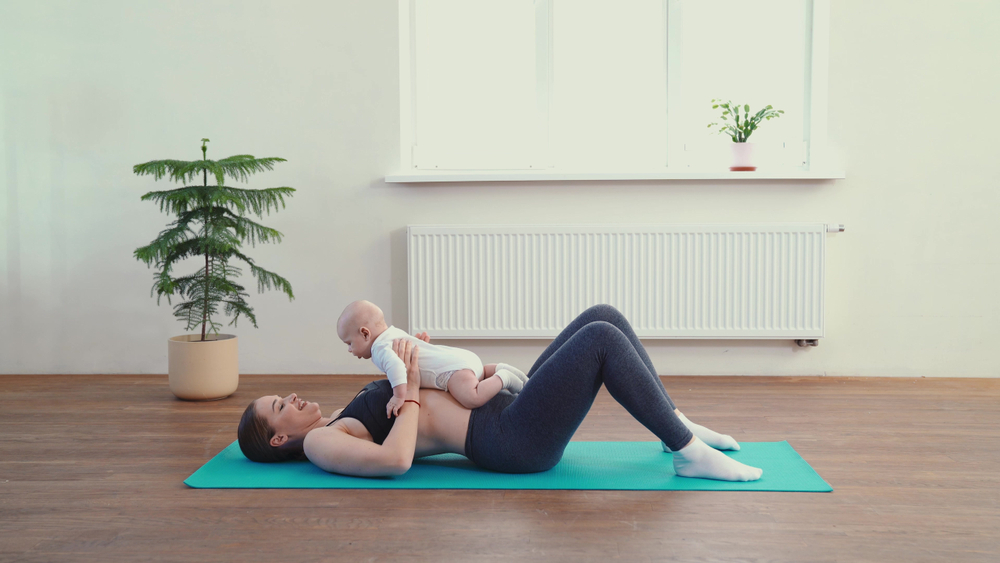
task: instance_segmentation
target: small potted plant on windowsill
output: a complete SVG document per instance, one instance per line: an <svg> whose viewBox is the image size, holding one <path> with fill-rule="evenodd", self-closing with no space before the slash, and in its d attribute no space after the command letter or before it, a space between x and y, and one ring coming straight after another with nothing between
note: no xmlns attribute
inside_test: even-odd
<svg viewBox="0 0 1000 563"><path fill-rule="evenodd" d="M714 105L714 102L723 100L713 99L712 109L723 108L721 119L726 122L719 132L730 136L733 141L732 149L733 159L733 164L730 168L731 171L755 171L757 167L754 163L753 154L754 144L747 141L749 137L758 127L761 121L779 117L785 112L781 110L774 110L770 104L752 116L750 114L750 107L746 103L742 108L738 105L734 105L731 101ZM719 125L719 123L712 123L707 126L711 128ZM741 108L744 112L744 116L741 122L740 115ZM730 117L734 118L734 123L728 123Z"/></svg>
<svg viewBox="0 0 1000 563"><path fill-rule="evenodd" d="M274 205L275 211L295 190L289 186L251 190L224 186L225 175L245 182L249 175L273 168L274 163L286 161L281 158L255 158L251 155L236 155L217 161L207 160L207 139L202 139L203 160L197 161L161 160L135 165L133 170L136 175L152 175L157 180L164 176L179 182L187 182L202 172L204 185L187 186L167 191L153 191L142 196L141 201L157 201L162 209L178 217L151 243L134 251L136 259L157 267L151 294L156 291L158 305L161 297L177 294L190 300L174 307L174 316L186 323L186 331L201 325L201 333L176 336L168 340L169 387L178 398L192 400L213 400L225 398L237 390L239 373L236 335L218 334L222 325L210 319L224 303L226 316L235 312L231 325L243 314L257 327L253 311L244 300L244 287L233 281L242 271L228 263L233 256L249 264L253 276L257 278L259 293L273 286L294 299L292 288L287 280L258 266L240 251L242 242L280 242L283 234L243 217L248 210L260 217ZM170 274L174 263L183 258L204 256L205 266L192 275L174 278ZM213 174L218 185L207 185L208 172ZM206 335L206 328L215 335ZM191 225L201 225L196 231Z"/></svg>

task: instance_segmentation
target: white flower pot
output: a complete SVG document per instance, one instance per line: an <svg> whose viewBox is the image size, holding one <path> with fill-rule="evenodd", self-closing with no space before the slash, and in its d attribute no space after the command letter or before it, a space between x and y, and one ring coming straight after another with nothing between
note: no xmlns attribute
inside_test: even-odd
<svg viewBox="0 0 1000 563"><path fill-rule="evenodd" d="M205 401L222 399L234 393L238 386L239 375L238 360L238 341L236 335L216 334L206 335L206 341L202 342L200 333L172 337L168 341L168 366L170 390L179 398L187 400Z"/></svg>
<svg viewBox="0 0 1000 563"><path fill-rule="evenodd" d="M735 142L731 144L732 149L733 163L729 170L734 171L756 171L756 166L754 163L754 144L747 142L740 143Z"/></svg>

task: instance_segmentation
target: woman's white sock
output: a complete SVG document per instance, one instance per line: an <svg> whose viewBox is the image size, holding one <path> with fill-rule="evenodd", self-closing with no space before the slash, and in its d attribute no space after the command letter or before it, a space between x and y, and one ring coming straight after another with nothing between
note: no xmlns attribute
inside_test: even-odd
<svg viewBox="0 0 1000 563"><path fill-rule="evenodd" d="M507 370L513 374L524 383L528 381L528 378L525 374L515 367L508 364L502 363L498 363L496 367L496 371L503 370Z"/></svg>
<svg viewBox="0 0 1000 563"><path fill-rule="evenodd" d="M710 446L719 450L739 450L740 447L737 441L728 435L720 434L710 429L692 422L681 412L677 411L678 416L693 434Z"/></svg>
<svg viewBox="0 0 1000 563"><path fill-rule="evenodd" d="M721 452L710 447L696 436L691 443L673 454L673 463L676 474L684 477L703 478L730 481L751 481L759 479L762 475L762 469L749 466L741 463L730 458Z"/></svg>
<svg viewBox="0 0 1000 563"><path fill-rule="evenodd" d="M506 389L513 394L517 394L523 389L523 383L521 379L516 376L516 374L506 369L499 369L499 366L494 375L494 376L499 378L503 383L503 389Z"/></svg>

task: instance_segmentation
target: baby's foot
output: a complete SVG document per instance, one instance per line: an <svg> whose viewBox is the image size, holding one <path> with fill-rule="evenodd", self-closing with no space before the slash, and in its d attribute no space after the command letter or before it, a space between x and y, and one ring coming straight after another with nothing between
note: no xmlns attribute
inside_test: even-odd
<svg viewBox="0 0 1000 563"><path fill-rule="evenodd" d="M705 427L692 422L680 411L676 411L679 418L692 433L703 441L708 445L719 450L741 450L738 442L729 435L720 434ZM664 445L665 451L667 451L666 446Z"/></svg>
<svg viewBox="0 0 1000 563"><path fill-rule="evenodd" d="M522 372L517 368L508 364L502 363L498 363L495 370L507 370L513 374L524 383L528 381L528 377Z"/></svg>
<svg viewBox="0 0 1000 563"><path fill-rule="evenodd" d="M516 374L506 369L500 369L499 366L494 375L494 376L499 378L503 383L503 389L506 389L513 394L517 394L523 389L523 383L521 379L516 376Z"/></svg>
<svg viewBox="0 0 1000 563"><path fill-rule="evenodd" d="M683 477L702 478L730 481L751 481L759 479L762 475L762 469L749 466L736 461L709 446L696 436L691 443L673 454L673 462L676 474Z"/></svg>

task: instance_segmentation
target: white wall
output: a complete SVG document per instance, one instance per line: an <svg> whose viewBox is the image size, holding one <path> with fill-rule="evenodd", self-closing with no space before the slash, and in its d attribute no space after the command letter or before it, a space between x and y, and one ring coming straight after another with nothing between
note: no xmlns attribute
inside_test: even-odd
<svg viewBox="0 0 1000 563"><path fill-rule="evenodd" d="M285 209L261 221L285 234L283 243L244 249L257 263L290 279L297 298L292 302L276 291L259 294L247 268L244 278L260 329L243 322L224 331L239 334L242 373L374 373L370 363L353 359L336 337L335 321L345 303L360 297L381 304L391 322L406 328L405 233L406 224L814 221L846 223L848 232L831 236L828 247L827 336L817 348L798 349L788 341L648 341L649 353L661 374L732 374L997 377L1000 363L991 348L1000 338L1000 249L996 136L991 115L998 88L1000 4L989 1L936 2L835 0L831 10L830 134L843 156L848 179L829 182L616 182L403 186L383 183L399 159L397 0L320 2L106 1L99 2L9 2L0 7L0 298L0 373L166 373L166 338L184 332L165 301L158 307L150 294L153 271L132 257L133 250L148 243L172 220L140 195L177 185L131 174L133 164L164 158L200 159L199 138L209 137L210 159L244 153L288 158L275 171L256 176L246 187L292 186L298 190ZM545 345L544 341L449 341L473 349L488 362L503 359L527 369ZM193 272L200 266L189 260L178 271Z"/></svg>

